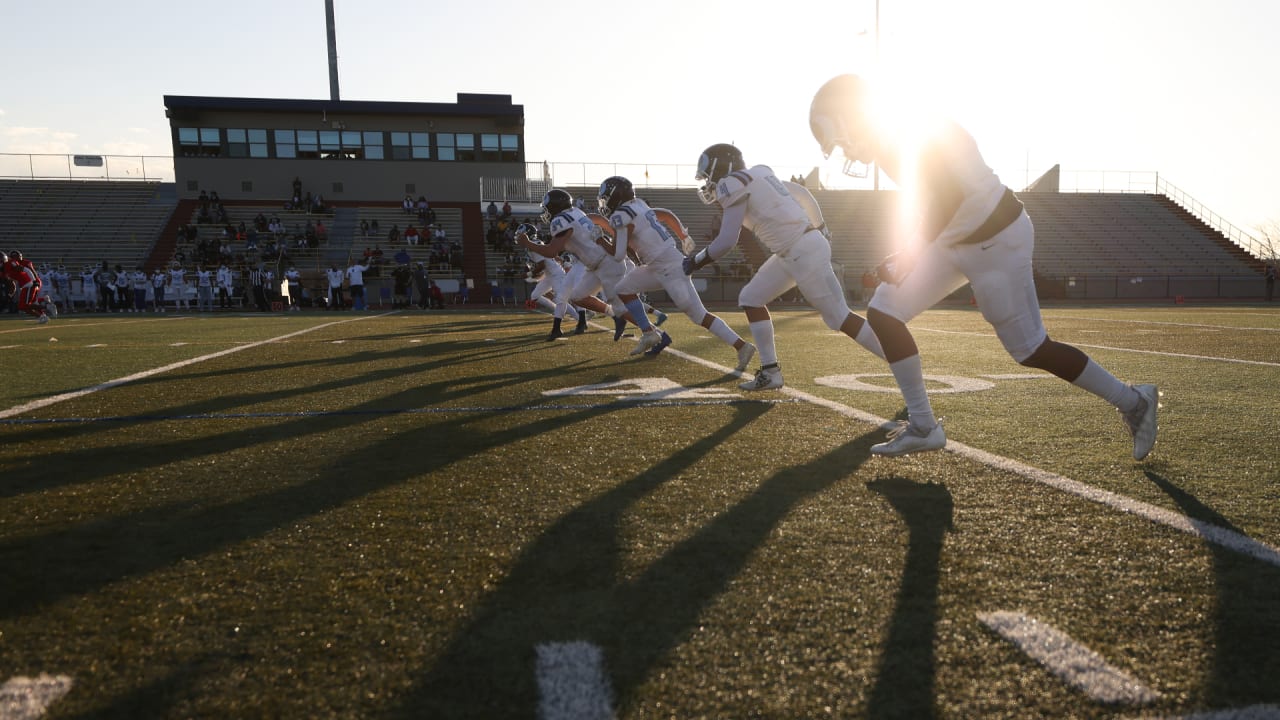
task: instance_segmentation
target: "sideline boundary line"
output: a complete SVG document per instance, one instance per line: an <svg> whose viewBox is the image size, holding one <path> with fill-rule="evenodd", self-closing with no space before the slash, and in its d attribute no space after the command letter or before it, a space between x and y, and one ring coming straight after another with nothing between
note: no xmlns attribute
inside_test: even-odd
<svg viewBox="0 0 1280 720"><path fill-rule="evenodd" d="M305 334L332 326L390 315L395 311L376 315L360 316L326 323L272 338L237 346L213 353L172 363L161 367L143 371L85 388L40 399L0 411L0 419L6 419L34 410L122 385L166 372L293 337Z"/></svg>
<svg viewBox="0 0 1280 720"><path fill-rule="evenodd" d="M1153 522L1194 536L1280 568L1280 548L1227 529L1078 481L948 439L945 451L998 470L1009 472L1030 480L1122 512L1138 516ZM844 416L888 430L897 426L894 422L843 404L785 386L778 391L831 410ZM668 347L665 352L717 371L733 374L733 369ZM744 371L739 377L748 377Z"/></svg>

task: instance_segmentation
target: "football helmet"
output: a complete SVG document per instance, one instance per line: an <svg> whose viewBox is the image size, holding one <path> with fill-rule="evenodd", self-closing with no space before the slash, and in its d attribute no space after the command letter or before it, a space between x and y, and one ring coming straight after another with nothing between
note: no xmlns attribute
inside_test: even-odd
<svg viewBox="0 0 1280 720"><path fill-rule="evenodd" d="M574 206L574 200L570 193L562 189L554 188L544 194L541 205L543 221L549 224L552 218L556 215Z"/></svg>
<svg viewBox="0 0 1280 720"><path fill-rule="evenodd" d="M698 161L695 179L704 181L698 189L699 198L705 204L712 204L716 202L716 186L719 181L734 171L745 169L745 163L740 150L731 144L719 143L705 148Z"/></svg>
<svg viewBox="0 0 1280 720"><path fill-rule="evenodd" d="M818 90L811 104L810 115L811 131L820 146L824 158L830 158L837 147L844 156L842 171L851 177L867 177L868 164L874 161L875 142L868 111L870 91L866 82L856 75L844 74L831 79Z"/></svg>
<svg viewBox="0 0 1280 720"><path fill-rule="evenodd" d="M611 215L619 206L636 198L633 184L627 178L619 176L613 176L605 179L601 184L598 193L598 202L599 212L603 215Z"/></svg>
<svg viewBox="0 0 1280 720"><path fill-rule="evenodd" d="M535 242L538 241L538 230L533 224L525 222L518 225L515 230L515 235L524 234L528 240Z"/></svg>

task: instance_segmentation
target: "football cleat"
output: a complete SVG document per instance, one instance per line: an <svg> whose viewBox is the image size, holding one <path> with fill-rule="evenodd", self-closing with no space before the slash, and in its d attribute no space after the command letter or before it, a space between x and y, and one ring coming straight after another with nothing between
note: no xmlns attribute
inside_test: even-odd
<svg viewBox="0 0 1280 720"><path fill-rule="evenodd" d="M44 324L48 323L50 319L48 315L42 312L37 319L37 324Z"/></svg>
<svg viewBox="0 0 1280 720"><path fill-rule="evenodd" d="M1155 444L1158 427L1157 422L1157 415L1159 404L1159 394L1156 384L1140 384L1132 386L1141 398L1139 404L1134 410L1121 413L1125 426L1134 441L1133 456L1134 460L1142 460L1149 454Z"/></svg>
<svg viewBox="0 0 1280 720"><path fill-rule="evenodd" d="M775 366L771 368L762 368L757 371L753 380L738 384L740 389L748 391L756 391L781 388L784 384L782 374L779 368Z"/></svg>
<svg viewBox="0 0 1280 720"><path fill-rule="evenodd" d="M735 372L741 372L745 370L756 352L756 347L751 342L745 342L742 348L737 351L738 362L735 368Z"/></svg>
<svg viewBox="0 0 1280 720"><path fill-rule="evenodd" d="M613 340L616 342L621 339L625 331L626 325L626 319L619 317L614 317L615 329Z"/></svg>
<svg viewBox="0 0 1280 720"><path fill-rule="evenodd" d="M929 429L925 429L912 425L907 421L899 421L898 426L889 432L886 442L871 446L871 454L885 456L898 456L911 453L939 450L945 447L946 443L945 434L940 423Z"/></svg>
<svg viewBox="0 0 1280 720"><path fill-rule="evenodd" d="M574 335L579 335L584 334L587 330L587 318L585 311L581 311L575 328L573 332Z"/></svg>
<svg viewBox="0 0 1280 720"><path fill-rule="evenodd" d="M662 335L655 329L651 329L642 333L641 337L629 354L633 356L642 354L661 343L662 339Z"/></svg>
<svg viewBox="0 0 1280 720"><path fill-rule="evenodd" d="M564 333L558 329L553 329L548 335L545 339L545 341L550 342L562 337L564 337Z"/></svg>
<svg viewBox="0 0 1280 720"><path fill-rule="evenodd" d="M655 320L654 325L660 327L668 318L667 314L655 308L654 311L655 316Z"/></svg>
<svg viewBox="0 0 1280 720"><path fill-rule="evenodd" d="M672 344L672 338L665 332L660 332L661 341L652 348L646 351L645 354L648 357L655 357L661 353L666 348Z"/></svg>

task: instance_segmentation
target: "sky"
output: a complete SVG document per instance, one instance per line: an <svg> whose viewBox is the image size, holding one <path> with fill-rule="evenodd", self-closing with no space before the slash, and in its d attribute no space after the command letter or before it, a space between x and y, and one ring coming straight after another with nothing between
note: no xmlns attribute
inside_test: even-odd
<svg viewBox="0 0 1280 720"><path fill-rule="evenodd" d="M690 174L703 147L733 141L751 164L769 164L784 175L820 164L825 178L831 174L808 130L807 111L814 92L828 78L847 71L877 77L960 122L974 135L988 164L1015 190L1060 164L1063 189L1131 189L1158 177L1245 231L1280 219L1280 50L1280 1L1256 0L790 0L784 3L749 0L649 0L635 3L417 0L334 0L341 99L453 103L458 92L507 94L525 110L526 159L532 162L688 165ZM0 69L0 154L171 155L163 95L327 99L330 95L324 0L110 0L0 0Z"/></svg>

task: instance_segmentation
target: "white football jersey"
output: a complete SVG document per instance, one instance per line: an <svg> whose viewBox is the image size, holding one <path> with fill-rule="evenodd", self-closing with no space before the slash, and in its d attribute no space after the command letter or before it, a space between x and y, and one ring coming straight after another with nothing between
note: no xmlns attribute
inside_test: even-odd
<svg viewBox="0 0 1280 720"><path fill-rule="evenodd" d="M679 241L675 235L657 216L644 200L635 198L619 206L609 217L610 224L615 230L615 235L623 228L628 228L627 241L628 249L633 250L643 264L655 264L665 262L681 263L684 256L679 247Z"/></svg>
<svg viewBox="0 0 1280 720"><path fill-rule="evenodd" d="M924 237L924 241L932 241L944 246L951 245L966 239L988 219L1004 195L1006 188L982 157L972 135L955 123L946 123L934 129L919 153L915 183L920 192L922 227L926 234L937 233L934 237ZM960 198L958 207L939 198ZM886 164L885 171L892 178L895 174Z"/></svg>
<svg viewBox="0 0 1280 720"><path fill-rule="evenodd" d="M573 231L566 245L566 249L574 255L591 270L595 270L608 254L595 240L603 234L599 227L580 209L573 207L559 213L552 218L550 224L550 233L553 238L569 230Z"/></svg>
<svg viewBox="0 0 1280 720"><path fill-rule="evenodd" d="M561 277L566 274L564 269L557 259L547 257L538 253L532 251L528 251L529 260L536 266L541 262L541 269L535 277L541 275L547 277Z"/></svg>
<svg viewBox="0 0 1280 720"><path fill-rule="evenodd" d="M721 179L716 186L717 201L724 209L742 202L747 203L743 226L750 230L774 253L783 253L790 249L810 227L818 227L811 224L809 215L783 182L779 180L768 166L758 165L748 169L736 171Z"/></svg>
<svg viewBox="0 0 1280 720"><path fill-rule="evenodd" d="M173 269L169 271L170 280L170 284L172 287L179 288L183 287L185 274L184 270L179 268L177 269Z"/></svg>

